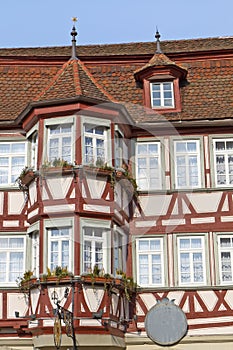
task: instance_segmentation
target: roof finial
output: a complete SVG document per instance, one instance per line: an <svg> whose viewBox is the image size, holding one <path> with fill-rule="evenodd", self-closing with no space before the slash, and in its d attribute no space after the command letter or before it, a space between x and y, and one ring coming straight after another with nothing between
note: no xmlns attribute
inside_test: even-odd
<svg viewBox="0 0 233 350"><path fill-rule="evenodd" d="M157 46L156 53L162 53L162 51L160 45L160 34L157 27L156 28L156 32L155 37L157 41Z"/></svg>
<svg viewBox="0 0 233 350"><path fill-rule="evenodd" d="M75 25L75 22L77 22L77 17L73 17L72 19L73 23L73 25L71 33L70 33L72 37L72 57L70 58L74 59L77 59L76 52L76 37L78 33L77 33Z"/></svg>

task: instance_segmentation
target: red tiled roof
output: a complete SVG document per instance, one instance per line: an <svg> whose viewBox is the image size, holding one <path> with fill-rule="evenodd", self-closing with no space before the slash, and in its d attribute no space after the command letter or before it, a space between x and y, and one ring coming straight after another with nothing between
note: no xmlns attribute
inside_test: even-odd
<svg viewBox="0 0 233 350"><path fill-rule="evenodd" d="M180 87L181 91L182 107L182 111L178 113L172 113L166 114L167 119L174 120L215 119L232 118L233 114L233 59L225 60L221 59L207 60L190 62L181 64L188 70L187 78L182 83ZM120 102L133 103L137 105L143 105L143 90L141 86L136 84L133 75L140 66L127 64L119 66L113 64L107 68L91 65L89 69L93 75L102 85L109 92ZM131 116L138 122L152 121L156 117L156 113L149 117L146 113L136 114Z"/></svg>
<svg viewBox="0 0 233 350"><path fill-rule="evenodd" d="M29 102L42 100L67 98L79 95L104 100L113 100L127 105L132 117L137 122L143 122L157 120L158 114L149 115L144 113L143 102L143 87L134 80L134 72L143 68L146 61L153 64L156 42L151 43L137 43L106 45L78 46L77 50L80 61L69 60L72 48L66 47L12 49L0 49L0 120L14 120L25 108ZM182 66L188 70L187 79L181 82L182 112L166 114L166 118L173 120L180 120L232 118L233 114L233 93L232 89L233 63L233 38L212 38L161 42L161 50L176 64L181 64L176 62L177 54L183 53ZM215 50L216 56L211 59L211 55L197 58L195 53L205 52ZM223 60L224 53L229 55ZM136 58L130 62L128 58ZM218 59L217 53L221 53ZM185 54L189 53L189 57ZM82 61L83 57L85 65Z"/></svg>
<svg viewBox="0 0 233 350"><path fill-rule="evenodd" d="M27 105L31 101L35 98L43 88L45 88L48 83L57 72L60 67L57 65L50 66L42 65L43 64L34 66L30 65L22 65L18 64L12 65L7 66L6 64L2 65L0 64L0 120L11 120L15 119L18 115Z"/></svg>
<svg viewBox="0 0 233 350"><path fill-rule="evenodd" d="M154 55L156 48L156 43L154 42L141 42L129 43L113 44L91 45L79 45L77 48L77 53L79 58L86 57L107 56L136 55ZM160 43L162 52L167 55L171 54L184 53L200 52L212 50L233 50L233 37L217 37L215 38L208 38L176 40L162 41ZM71 55L71 46L62 46L60 47L43 47L21 48L4 48L0 49L0 56L4 57L14 56L25 57L34 57L38 56L45 57L50 57L54 56L59 57L65 57L68 59Z"/></svg>
<svg viewBox="0 0 233 350"><path fill-rule="evenodd" d="M103 88L97 83L83 63L79 60L75 59L71 59L65 63L50 82L48 86L43 90L35 100L36 101L48 100L63 99L79 96L89 97L101 100L113 100L109 93L105 92Z"/></svg>

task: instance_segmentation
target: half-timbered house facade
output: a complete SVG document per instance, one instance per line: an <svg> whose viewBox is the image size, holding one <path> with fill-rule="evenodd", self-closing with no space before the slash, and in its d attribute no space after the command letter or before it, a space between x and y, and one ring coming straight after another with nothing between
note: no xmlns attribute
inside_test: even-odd
<svg viewBox="0 0 233 350"><path fill-rule="evenodd" d="M156 42L107 45L76 46L76 30L73 26L71 47L0 49L0 349L30 350L35 349L159 349L171 344L173 349L230 349L233 344L233 79L233 37L169 41L160 41L160 34L156 32ZM187 321L187 331L175 345L170 338L165 344L156 343L149 338L145 322L148 312L163 300L171 300L184 314Z"/></svg>

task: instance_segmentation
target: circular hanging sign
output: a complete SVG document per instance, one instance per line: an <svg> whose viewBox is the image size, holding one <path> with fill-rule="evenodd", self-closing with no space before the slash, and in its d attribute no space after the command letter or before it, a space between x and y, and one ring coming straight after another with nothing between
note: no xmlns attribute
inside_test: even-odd
<svg viewBox="0 0 233 350"><path fill-rule="evenodd" d="M156 305L151 308L148 312L146 316L145 323L145 327L148 337L154 342L160 345L172 345L180 341L184 337L187 332L187 321L186 317L184 313L173 301L168 301L170 300L166 298L161 301L158 301Z"/></svg>

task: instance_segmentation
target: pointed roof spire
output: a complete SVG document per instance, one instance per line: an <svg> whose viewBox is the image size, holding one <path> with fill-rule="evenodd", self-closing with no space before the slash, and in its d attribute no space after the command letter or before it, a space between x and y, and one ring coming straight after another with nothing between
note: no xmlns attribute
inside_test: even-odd
<svg viewBox="0 0 233 350"><path fill-rule="evenodd" d="M73 25L71 33L70 33L72 37L72 54L71 59L77 59L76 52L76 37L78 33L77 33L75 25L75 22L77 22L77 17L73 17L72 19L73 23Z"/></svg>
<svg viewBox="0 0 233 350"><path fill-rule="evenodd" d="M156 53L160 53L158 54L162 53L162 51L160 45L160 34L157 27L156 28L156 32L155 37L157 41L157 46Z"/></svg>

